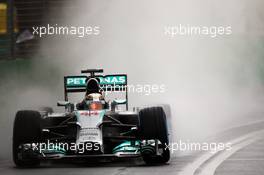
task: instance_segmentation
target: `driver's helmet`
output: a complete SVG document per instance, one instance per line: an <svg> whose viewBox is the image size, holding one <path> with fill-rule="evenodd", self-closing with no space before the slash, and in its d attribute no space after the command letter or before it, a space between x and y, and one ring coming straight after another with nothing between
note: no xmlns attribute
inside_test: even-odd
<svg viewBox="0 0 264 175"><path fill-rule="evenodd" d="M85 99L87 106L88 109L91 110L100 110L104 109L105 103L105 101L103 95L99 93L93 93L86 95Z"/></svg>

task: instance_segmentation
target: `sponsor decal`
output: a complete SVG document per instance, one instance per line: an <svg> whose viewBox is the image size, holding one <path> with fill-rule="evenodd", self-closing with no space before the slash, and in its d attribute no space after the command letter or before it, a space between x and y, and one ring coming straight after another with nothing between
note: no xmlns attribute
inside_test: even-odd
<svg viewBox="0 0 264 175"><path fill-rule="evenodd" d="M126 84L126 76L108 76L104 77L99 77L100 81L100 84L103 85L109 84L113 85L118 84Z"/></svg>
<svg viewBox="0 0 264 175"><path fill-rule="evenodd" d="M67 82L66 82L68 87L77 87L75 86L85 87L86 85L86 77L74 77L70 78L67 78Z"/></svg>
<svg viewBox="0 0 264 175"><path fill-rule="evenodd" d="M80 112L80 115L83 116L88 116L95 115L99 115L99 112L97 111L86 111L84 112Z"/></svg>
<svg viewBox="0 0 264 175"><path fill-rule="evenodd" d="M107 75L109 76L102 77L98 77L100 81L99 80L100 85L125 85L126 83L126 76L122 75ZM66 80L66 85L68 88L75 87L86 87L86 81L87 77L83 76L77 76L73 77L67 77Z"/></svg>

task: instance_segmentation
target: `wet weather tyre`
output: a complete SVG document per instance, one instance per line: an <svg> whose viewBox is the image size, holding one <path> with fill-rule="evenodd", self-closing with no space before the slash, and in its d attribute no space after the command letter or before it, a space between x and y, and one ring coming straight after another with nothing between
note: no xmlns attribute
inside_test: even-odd
<svg viewBox="0 0 264 175"><path fill-rule="evenodd" d="M157 164L155 163L162 164L168 162L170 158L170 153L169 149L165 146L169 144L168 133L166 117L166 115L162 107L149 107L151 108L146 108L141 110L139 113L139 136L141 140L155 140L155 139L159 140L161 144L158 147L163 149L163 151L161 155L155 155L146 152L146 155L143 151L142 154L143 160L148 164ZM150 147L149 150L151 150Z"/></svg>
<svg viewBox="0 0 264 175"><path fill-rule="evenodd" d="M35 111L18 111L15 118L13 130L13 160L16 166L21 167L29 167L38 166L40 163L35 154L28 152L30 156L27 156L25 159L22 155L20 145L26 143L35 143L39 141L40 141L41 135L41 116L39 112Z"/></svg>

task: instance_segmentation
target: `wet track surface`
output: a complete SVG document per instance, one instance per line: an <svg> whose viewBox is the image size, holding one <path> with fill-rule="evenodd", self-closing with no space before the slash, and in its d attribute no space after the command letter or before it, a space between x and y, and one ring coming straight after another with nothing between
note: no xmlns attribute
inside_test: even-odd
<svg viewBox="0 0 264 175"><path fill-rule="evenodd" d="M264 174L264 139L255 142L237 152L231 156L231 157L224 161L224 163L220 165L217 169L215 174L218 175L224 175L228 174L237 175L235 174L244 175L259 175Z"/></svg>
<svg viewBox="0 0 264 175"><path fill-rule="evenodd" d="M40 168L28 169L21 169L15 168L12 162L2 162L0 169L1 173L6 174L32 175L35 174L43 175L56 174L65 174L63 175L72 174L81 175L85 174L94 175L128 175L132 174L147 175L174 174L181 171L181 169L193 158L189 157L182 158L173 158L170 163L165 165L159 166L147 166L140 160L127 160L123 162L117 162L95 163L91 164L87 163L87 164L83 163L67 164L60 163L50 164L43 164Z"/></svg>

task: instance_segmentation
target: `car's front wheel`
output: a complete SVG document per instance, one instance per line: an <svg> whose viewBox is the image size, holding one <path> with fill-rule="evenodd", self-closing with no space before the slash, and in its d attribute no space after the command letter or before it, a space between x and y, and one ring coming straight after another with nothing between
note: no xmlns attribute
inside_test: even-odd
<svg viewBox="0 0 264 175"><path fill-rule="evenodd" d="M22 146L23 144L32 143L36 143L40 141L41 135L41 116L39 112L35 111L32 111L27 110L23 111L18 111L15 118L13 130L13 160L16 165L17 166L22 167L35 166L39 165L40 161L38 160L37 155L32 152L32 150L28 149L28 151L23 150Z"/></svg>
<svg viewBox="0 0 264 175"><path fill-rule="evenodd" d="M155 145L151 144L147 144L145 148L143 146L142 151L143 160L148 164L159 163L165 163L169 161L170 157L170 152L167 146L169 144L168 133L166 117L166 115L162 107L149 107L151 108L146 108L141 110L139 113L139 135L141 139L145 141L145 144L154 140L155 142L156 140ZM157 155L156 148L161 149L162 149L162 153ZM158 144L157 148L156 144Z"/></svg>

